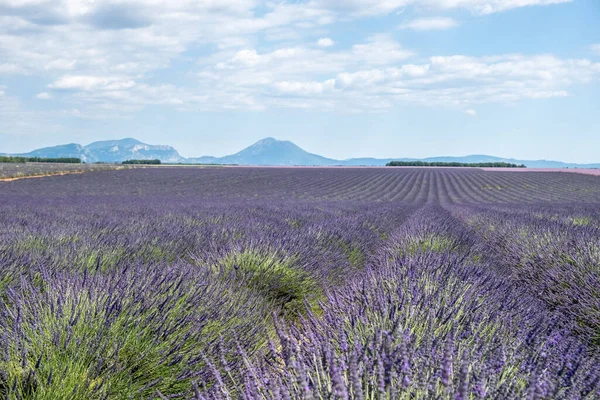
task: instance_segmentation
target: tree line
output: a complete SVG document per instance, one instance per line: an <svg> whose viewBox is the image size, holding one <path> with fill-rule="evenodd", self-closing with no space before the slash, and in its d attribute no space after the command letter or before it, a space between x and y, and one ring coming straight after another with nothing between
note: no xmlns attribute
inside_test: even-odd
<svg viewBox="0 0 600 400"><path fill-rule="evenodd" d="M386 164L386 166L393 166L408 167L412 166L421 167L466 167L489 168L527 168L524 164L519 165L511 163L501 162L492 162L472 163L450 162L436 162L414 161L393 161Z"/></svg>
<svg viewBox="0 0 600 400"><path fill-rule="evenodd" d="M57 158L30 157L12 156L0 156L0 163L25 163L29 162L50 163L80 164L82 162L80 158L63 158L65 157Z"/></svg>
<svg viewBox="0 0 600 400"><path fill-rule="evenodd" d="M133 159L131 160L123 161L122 164L134 164L153 165L157 165L161 164L161 160L157 159L147 160L139 160Z"/></svg>

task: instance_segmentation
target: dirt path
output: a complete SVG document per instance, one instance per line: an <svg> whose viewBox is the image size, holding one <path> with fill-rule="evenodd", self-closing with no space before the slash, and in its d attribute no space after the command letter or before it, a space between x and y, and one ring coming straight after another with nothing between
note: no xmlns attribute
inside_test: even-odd
<svg viewBox="0 0 600 400"><path fill-rule="evenodd" d="M76 174L82 174L85 172L83 171L73 171L71 172L64 172L50 173L37 175L21 176L4 178L0 178L0 182L10 182L25 179L42 178L47 177L58 176Z"/></svg>

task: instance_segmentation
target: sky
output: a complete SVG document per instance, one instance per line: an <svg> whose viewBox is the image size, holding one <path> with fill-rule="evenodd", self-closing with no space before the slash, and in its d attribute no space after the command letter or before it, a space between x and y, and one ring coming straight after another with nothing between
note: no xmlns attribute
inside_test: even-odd
<svg viewBox="0 0 600 400"><path fill-rule="evenodd" d="M231 154L267 136L292 141L309 151L337 159L356 157L418 157L481 154L528 159L550 159L583 163L600 161L600 0L181 0L0 0L0 152L17 153L53 145L132 137L147 143L173 145L184 157Z"/></svg>

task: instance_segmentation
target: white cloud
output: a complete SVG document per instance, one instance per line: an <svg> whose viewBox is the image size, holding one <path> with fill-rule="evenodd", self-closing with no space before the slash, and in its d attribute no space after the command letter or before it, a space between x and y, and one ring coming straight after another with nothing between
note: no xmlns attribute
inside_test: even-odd
<svg viewBox="0 0 600 400"><path fill-rule="evenodd" d="M334 45L335 44L333 40L329 38L321 38L317 41L317 45L321 47L330 47Z"/></svg>
<svg viewBox="0 0 600 400"><path fill-rule="evenodd" d="M458 24L454 19L445 17L436 17L432 18L427 18L415 19L408 22L399 26L400 29L409 29L417 31L444 30L452 28L457 26Z"/></svg>
<svg viewBox="0 0 600 400"><path fill-rule="evenodd" d="M52 89L63 90L84 90L88 91L95 90L122 90L131 88L135 86L135 81L124 78L93 76L68 75L62 77L51 84L48 87Z"/></svg>
<svg viewBox="0 0 600 400"><path fill-rule="evenodd" d="M44 69L49 70L72 70L75 66L77 62L76 60L57 59L49 62L45 65Z"/></svg>
<svg viewBox="0 0 600 400"><path fill-rule="evenodd" d="M489 14L506 11L511 9L530 6L541 6L548 5L571 2L573 0L425 0L424 2L443 9L464 8L479 14Z"/></svg>
<svg viewBox="0 0 600 400"><path fill-rule="evenodd" d="M367 70L351 73L344 72L337 75L334 81L336 89L352 89L363 88L367 86L372 86L382 82L388 77L385 71L379 70Z"/></svg>
<svg viewBox="0 0 600 400"><path fill-rule="evenodd" d="M22 103L21 100L13 95L6 93L6 86L0 85L0 116L1 126L0 137L3 135L36 135L43 131L44 134L55 132L60 130L60 126L56 123L54 114L32 110Z"/></svg>
<svg viewBox="0 0 600 400"><path fill-rule="evenodd" d="M352 53L363 62L367 64L378 65L383 65L400 61L411 57L414 53L411 51L405 49L389 35L385 34L381 34L372 36L367 43L354 45L352 48Z"/></svg>
<svg viewBox="0 0 600 400"><path fill-rule="evenodd" d="M42 92L40 93L39 93L35 96L37 99L46 100L52 99L53 96L50 93L46 92Z"/></svg>
<svg viewBox="0 0 600 400"><path fill-rule="evenodd" d="M334 51L326 51L322 49L301 46L293 47L285 47L268 52L261 53L254 49L242 49L229 56L223 55L216 59L214 64L210 64L211 59L203 59L199 62L206 67L200 75L204 77L220 77L224 74L253 75L249 80L257 84L271 83L276 75L280 77L301 72L305 74L312 73L333 73L348 67L357 67L369 65L385 65L402 61L412 56L413 52L404 48L389 35L376 35L369 38L365 43L357 44L346 50Z"/></svg>
<svg viewBox="0 0 600 400"><path fill-rule="evenodd" d="M249 66L257 65L261 62L261 58L258 54L254 49L248 50L250 49L246 49L237 52L234 56L231 61L235 63L240 63Z"/></svg>
<svg viewBox="0 0 600 400"><path fill-rule="evenodd" d="M381 36L373 39L383 42L359 44L348 49L334 52L307 48L284 48L267 53L251 52L253 63L234 64L239 58L239 52L220 64L206 65L198 76L202 88L210 88L206 93L210 99L208 103L215 105L222 103L231 106L230 99L242 94L253 99L253 106L334 109L353 111L380 109L399 104L420 104L432 106L457 107L463 110L473 110L473 105L494 102L514 102L523 99L551 98L568 96L572 85L585 84L600 77L600 64L583 59L561 59L551 55L534 55L510 54L484 57L454 56L438 56L406 62L406 55L400 44ZM395 51L403 56L394 55Z"/></svg>
<svg viewBox="0 0 600 400"><path fill-rule="evenodd" d="M21 67L18 64L14 63L0 63L0 74L18 74L22 73Z"/></svg>
<svg viewBox="0 0 600 400"><path fill-rule="evenodd" d="M322 83L318 82L305 82L291 81L276 82L274 86L279 92L288 94L297 95L311 95L320 94L328 90L332 90L334 87L335 80L329 80Z"/></svg>
<svg viewBox="0 0 600 400"><path fill-rule="evenodd" d="M387 14L392 12L409 6L420 7L424 7L441 10L450 9L466 9L478 14L489 14L506 11L511 9L529 6L541 6L569 2L573 0L346 0L342 1L338 0L314 0L311 3L323 8L340 13L349 13L356 16Z"/></svg>
<svg viewBox="0 0 600 400"><path fill-rule="evenodd" d="M475 110L471 109L467 109L466 111L465 109L465 114L466 114L470 116L476 116L477 114L477 112Z"/></svg>

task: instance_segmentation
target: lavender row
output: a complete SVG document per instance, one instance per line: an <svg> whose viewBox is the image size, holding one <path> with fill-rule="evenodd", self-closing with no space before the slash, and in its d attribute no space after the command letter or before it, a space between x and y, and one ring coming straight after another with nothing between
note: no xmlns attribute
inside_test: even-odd
<svg viewBox="0 0 600 400"><path fill-rule="evenodd" d="M600 345L600 259L600 220L597 207L546 207L524 208L519 211L508 211L501 208L475 211L467 209L458 212L462 217L482 239L487 257L494 262L494 267L498 273L515 282L526 285L533 294L542 299L552 308L560 310L569 315L583 335Z"/></svg>

